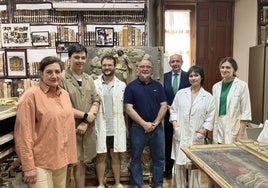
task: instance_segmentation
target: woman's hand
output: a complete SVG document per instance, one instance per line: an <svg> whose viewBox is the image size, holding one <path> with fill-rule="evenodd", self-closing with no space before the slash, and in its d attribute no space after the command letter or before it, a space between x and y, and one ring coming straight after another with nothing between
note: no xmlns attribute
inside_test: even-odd
<svg viewBox="0 0 268 188"><path fill-rule="evenodd" d="M199 133L205 136L206 136L207 132L208 131L204 128L201 129L196 131L196 133Z"/></svg>
<svg viewBox="0 0 268 188"><path fill-rule="evenodd" d="M176 120L175 120L171 122L173 126L174 130L175 129L180 127Z"/></svg>
<svg viewBox="0 0 268 188"><path fill-rule="evenodd" d="M88 123L92 123L96 118L97 113L93 113L89 112L88 114L87 121Z"/></svg>
<svg viewBox="0 0 268 188"><path fill-rule="evenodd" d="M36 169L32 169L34 170L24 171L24 182L27 184L35 184L37 179L37 174Z"/></svg>
<svg viewBox="0 0 268 188"><path fill-rule="evenodd" d="M86 131L88 127L88 124L84 122L81 122L76 129L76 133L81 134L81 135L85 134Z"/></svg>
<svg viewBox="0 0 268 188"><path fill-rule="evenodd" d="M236 143L237 142L240 140L244 139L244 134L237 134L236 138L235 139Z"/></svg>

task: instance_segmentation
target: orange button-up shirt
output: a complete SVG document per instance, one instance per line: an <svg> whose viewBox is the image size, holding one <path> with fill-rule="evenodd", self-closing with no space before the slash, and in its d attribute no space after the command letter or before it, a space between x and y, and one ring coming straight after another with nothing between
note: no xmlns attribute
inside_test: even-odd
<svg viewBox="0 0 268 188"><path fill-rule="evenodd" d="M75 125L74 118L74 114L69 95L65 90L58 88L57 92L53 92L50 88L41 81L40 81L39 86L28 89L19 100L14 133L15 139L15 150L21 160L23 171L33 170L37 167L49 169L59 169L69 164L77 162Z"/></svg>

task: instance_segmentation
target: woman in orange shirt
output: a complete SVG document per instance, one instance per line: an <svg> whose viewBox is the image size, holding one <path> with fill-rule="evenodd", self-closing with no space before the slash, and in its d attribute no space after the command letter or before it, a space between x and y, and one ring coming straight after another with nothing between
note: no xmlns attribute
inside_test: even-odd
<svg viewBox="0 0 268 188"><path fill-rule="evenodd" d="M23 94L19 101L17 112L14 135L15 137L15 148L20 160L21 160L25 183L29 184L31 188L65 188L66 184L66 179L67 165L73 163L77 163L76 146L76 138L74 117L74 113L68 92L59 87L62 77L62 62L57 57L49 56L41 60L39 68L41 78L38 86L32 87Z"/></svg>

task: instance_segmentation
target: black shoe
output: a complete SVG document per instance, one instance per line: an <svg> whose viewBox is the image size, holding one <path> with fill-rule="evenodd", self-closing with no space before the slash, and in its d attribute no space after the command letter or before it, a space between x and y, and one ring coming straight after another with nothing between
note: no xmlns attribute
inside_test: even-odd
<svg viewBox="0 0 268 188"><path fill-rule="evenodd" d="M172 170L167 170L169 171L165 171L164 174L164 178L172 178Z"/></svg>

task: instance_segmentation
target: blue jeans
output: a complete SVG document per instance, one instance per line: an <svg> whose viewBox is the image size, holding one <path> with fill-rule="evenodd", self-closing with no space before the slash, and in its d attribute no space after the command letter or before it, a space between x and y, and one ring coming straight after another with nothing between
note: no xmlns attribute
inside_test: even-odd
<svg viewBox="0 0 268 188"><path fill-rule="evenodd" d="M163 174L165 161L164 150L164 133L162 124L160 124L156 127L154 131L146 133L142 126L141 126L133 122L130 128L131 155L131 162L130 166L131 172L131 185L140 187L144 184L143 180L142 161L141 161L144 148L148 145L150 149L150 153L152 158L152 168L153 180L154 186L162 186L163 182Z"/></svg>

